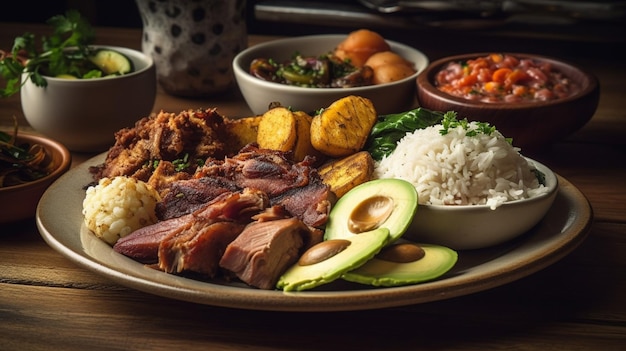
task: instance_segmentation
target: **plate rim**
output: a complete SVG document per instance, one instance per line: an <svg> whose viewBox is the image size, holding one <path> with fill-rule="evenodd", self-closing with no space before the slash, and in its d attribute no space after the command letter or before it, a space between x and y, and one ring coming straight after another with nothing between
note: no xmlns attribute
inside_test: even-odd
<svg viewBox="0 0 626 351"><path fill-rule="evenodd" d="M61 196L68 196L67 188L82 179L85 183L76 185L82 189L90 180L89 167L102 163L107 153L101 153L76 166L63 175L46 190L37 207L36 224L41 236L49 246L76 264L126 287L167 298L220 307L254 310L306 312L365 310L402 306L437 301L471 294L504 285L532 274L558 261L579 246L587 236L593 219L593 210L586 196L569 181L557 174L559 188L557 199L562 196L569 206L568 213L576 212L567 229L547 240L549 244L521 255L509 265L493 267L478 275L460 273L455 276L445 275L437 280L408 286L354 290L316 290L297 292L285 292L277 290L263 290L245 287L224 285L190 279L154 270L128 258L129 267L117 267L104 264L88 254L81 242L81 250L73 249L70 240L80 240L80 228L69 218L52 218L46 214L53 206L57 206ZM524 245L524 240L520 245L512 244L509 252L497 258L499 260L514 256ZM68 204L65 209L82 208L82 204ZM60 226L68 231L61 234L54 229ZM532 240L533 233L523 234ZM463 251L459 251L459 258L463 256Z"/></svg>

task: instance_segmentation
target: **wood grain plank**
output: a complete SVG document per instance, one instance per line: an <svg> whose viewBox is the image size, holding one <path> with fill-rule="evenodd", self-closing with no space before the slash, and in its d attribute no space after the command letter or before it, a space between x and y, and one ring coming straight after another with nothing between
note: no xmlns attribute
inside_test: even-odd
<svg viewBox="0 0 626 351"><path fill-rule="evenodd" d="M202 306L156 297L133 291L109 291L9 285L0 287L0 301L12 299L10 311L0 302L0 318L11 323L1 323L0 343L10 349L42 350L46 349L83 350L85 346L97 350L148 350L196 349L227 350L243 349L250 350L291 349L307 350L326 349L331 344L333 349L413 349L418 346L434 349L493 350L514 347L521 349L581 350L614 350L626 340L622 326L578 319L548 313L542 308L527 309L523 314L501 310L498 305L482 308L478 311L462 309L450 314L438 312L439 308L446 308L446 302L416 306L409 310L390 309L362 312L304 313L249 311ZM477 297L458 299L451 307L476 302Z"/></svg>

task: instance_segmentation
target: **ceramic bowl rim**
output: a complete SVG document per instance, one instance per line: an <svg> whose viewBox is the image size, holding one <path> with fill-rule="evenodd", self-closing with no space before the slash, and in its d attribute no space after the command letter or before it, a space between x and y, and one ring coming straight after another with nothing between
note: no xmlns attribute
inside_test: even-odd
<svg viewBox="0 0 626 351"><path fill-rule="evenodd" d="M36 180L21 184L4 187L0 187L0 194L5 194L23 191L33 187L36 187L59 177L70 168L72 157L70 151L64 145L57 141L41 135L20 131L17 135L17 139L26 141L30 143L37 143L42 145L49 154L60 154L60 163L56 166L52 172L45 176Z"/></svg>
<svg viewBox="0 0 626 351"><path fill-rule="evenodd" d="M322 35L310 35L288 38L272 40L255 45L249 47L237 54L233 60L233 70L240 78L244 78L246 82L252 82L256 85L281 91L298 92L298 91L309 94L323 94L331 92L338 92L342 91L358 95L359 92L371 90L384 87L403 85L410 81L417 79L418 75L427 69L430 62L429 58L421 51L408 45L398 42L390 40L386 40L390 47L412 52L415 56L421 56L424 61L424 68L416 67L416 72L408 77L389 83L357 87L345 88L314 88L295 86L261 80L250 75L243 66L244 59L256 52L260 51L292 44L296 44L305 40L318 41L327 40L330 42L340 42L347 37L347 34L324 34Z"/></svg>
<svg viewBox="0 0 626 351"><path fill-rule="evenodd" d="M127 47L111 45L89 45L90 48L101 49L110 49L118 51L128 57L132 61L142 62L143 66L138 70L136 66L134 71L126 74L107 77L84 79L73 79L61 78L49 76L45 76L45 79L56 83L67 84L95 84L99 82L101 83L107 81L115 81L125 79L129 79L133 77L138 76L150 71L155 65L153 58L139 50ZM67 50L71 50L73 48L67 48Z"/></svg>
<svg viewBox="0 0 626 351"><path fill-rule="evenodd" d="M553 196L558 191L559 185L557 174L544 164L528 157L524 157L530 164L535 166L540 171L545 174L547 183L548 191L533 197L508 201L505 202L500 205L494 210L488 205L443 205L423 204L419 204L418 207L424 207L430 210L435 211L457 212L462 211L469 212L490 211L497 211L498 208L502 207L503 209L522 204L531 204L542 201Z"/></svg>
<svg viewBox="0 0 626 351"><path fill-rule="evenodd" d="M566 60L550 56L531 53L513 52L501 52L501 54L505 54L523 58L530 58L542 62L548 62L553 64L553 67L566 67L570 70L579 73L575 76L583 77L581 89L574 94L563 98L547 101L525 101L512 103L500 102L490 103L478 101L474 101L448 94L437 89L432 82L434 75L447 63L453 61L463 61L469 59L487 56L494 52L479 52L477 53L468 53L443 57L432 62L418 75L417 80L418 90L424 90L441 101L451 104L490 110L532 109L563 104L579 99L590 94L598 88L599 84L597 77L585 69Z"/></svg>

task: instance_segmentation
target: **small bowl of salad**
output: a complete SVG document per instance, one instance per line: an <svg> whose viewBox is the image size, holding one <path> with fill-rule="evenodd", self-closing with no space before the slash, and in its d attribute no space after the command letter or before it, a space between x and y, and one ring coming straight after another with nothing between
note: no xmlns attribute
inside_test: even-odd
<svg viewBox="0 0 626 351"><path fill-rule="evenodd" d="M570 135L585 125L593 116L597 108L599 100L599 84L597 78L582 68L560 59L533 54L519 53L484 52L458 55L439 59L431 63L417 78L417 99L420 106L431 110L442 111L455 111L462 118L490 123L497 126L501 132L511 138L516 146L529 151L538 150Z"/></svg>
<svg viewBox="0 0 626 351"><path fill-rule="evenodd" d="M79 78L69 73L45 77L46 87L39 86L23 74L25 81L20 92L24 117L35 130L63 143L72 151L83 152L97 152L105 150L114 144L116 132L120 129L133 126L135 122L151 113L156 96L156 73L153 59L134 49L110 46L93 46L94 55L102 56L102 67L108 67L110 73L93 78Z"/></svg>
<svg viewBox="0 0 626 351"><path fill-rule="evenodd" d="M350 95L365 97L371 100L378 113L385 114L405 111L415 105L415 80L418 74L427 67L429 60L421 51L401 43L387 40L377 33L367 29L360 29L350 33L304 36L275 40L252 46L238 54L233 61L233 68L238 86L248 105L254 114L261 114L277 104L310 113L329 106L333 102Z"/></svg>
<svg viewBox="0 0 626 351"><path fill-rule="evenodd" d="M94 45L96 34L87 21L75 11L69 11L64 15L54 16L47 21L52 26L51 34L37 38L29 32L16 38L12 49L0 51L0 72L7 82L0 90L0 97L20 94L24 117L35 130L66 145L70 150L80 152L97 152L105 150L114 144L116 131L133 126L135 122L151 113L156 96L156 70L152 58L137 50L131 48L102 45Z"/></svg>
<svg viewBox="0 0 626 351"><path fill-rule="evenodd" d="M0 214L0 223L8 223L27 219L34 216L40 198L47 188L70 168L71 162L71 154L65 146L58 142L37 134L20 132L16 130L0 130L0 201L3 205Z"/></svg>

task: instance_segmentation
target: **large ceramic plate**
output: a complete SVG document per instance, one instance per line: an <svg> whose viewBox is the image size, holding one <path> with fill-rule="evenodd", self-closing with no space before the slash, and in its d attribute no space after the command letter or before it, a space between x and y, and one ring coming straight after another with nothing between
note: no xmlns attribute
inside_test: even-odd
<svg viewBox="0 0 626 351"><path fill-rule="evenodd" d="M85 185L92 181L87 167L102 163L106 155L102 154L72 169L51 186L42 197L37 210L37 225L42 236L51 247L79 265L109 278L122 285L146 292L170 298L218 306L248 309L282 311L328 311L373 309L429 302L465 295L499 286L529 275L561 259L581 243L586 236L592 219L592 210L588 201L582 193L564 178L559 177L559 192L552 207L545 217L535 228L512 241L493 248L460 252L457 265L438 280L417 285L388 288L374 288L341 281L332 283L312 291L296 292L269 291L250 288L241 284L216 281L206 282L164 273L145 266L119 254L84 227L81 213Z"/></svg>

